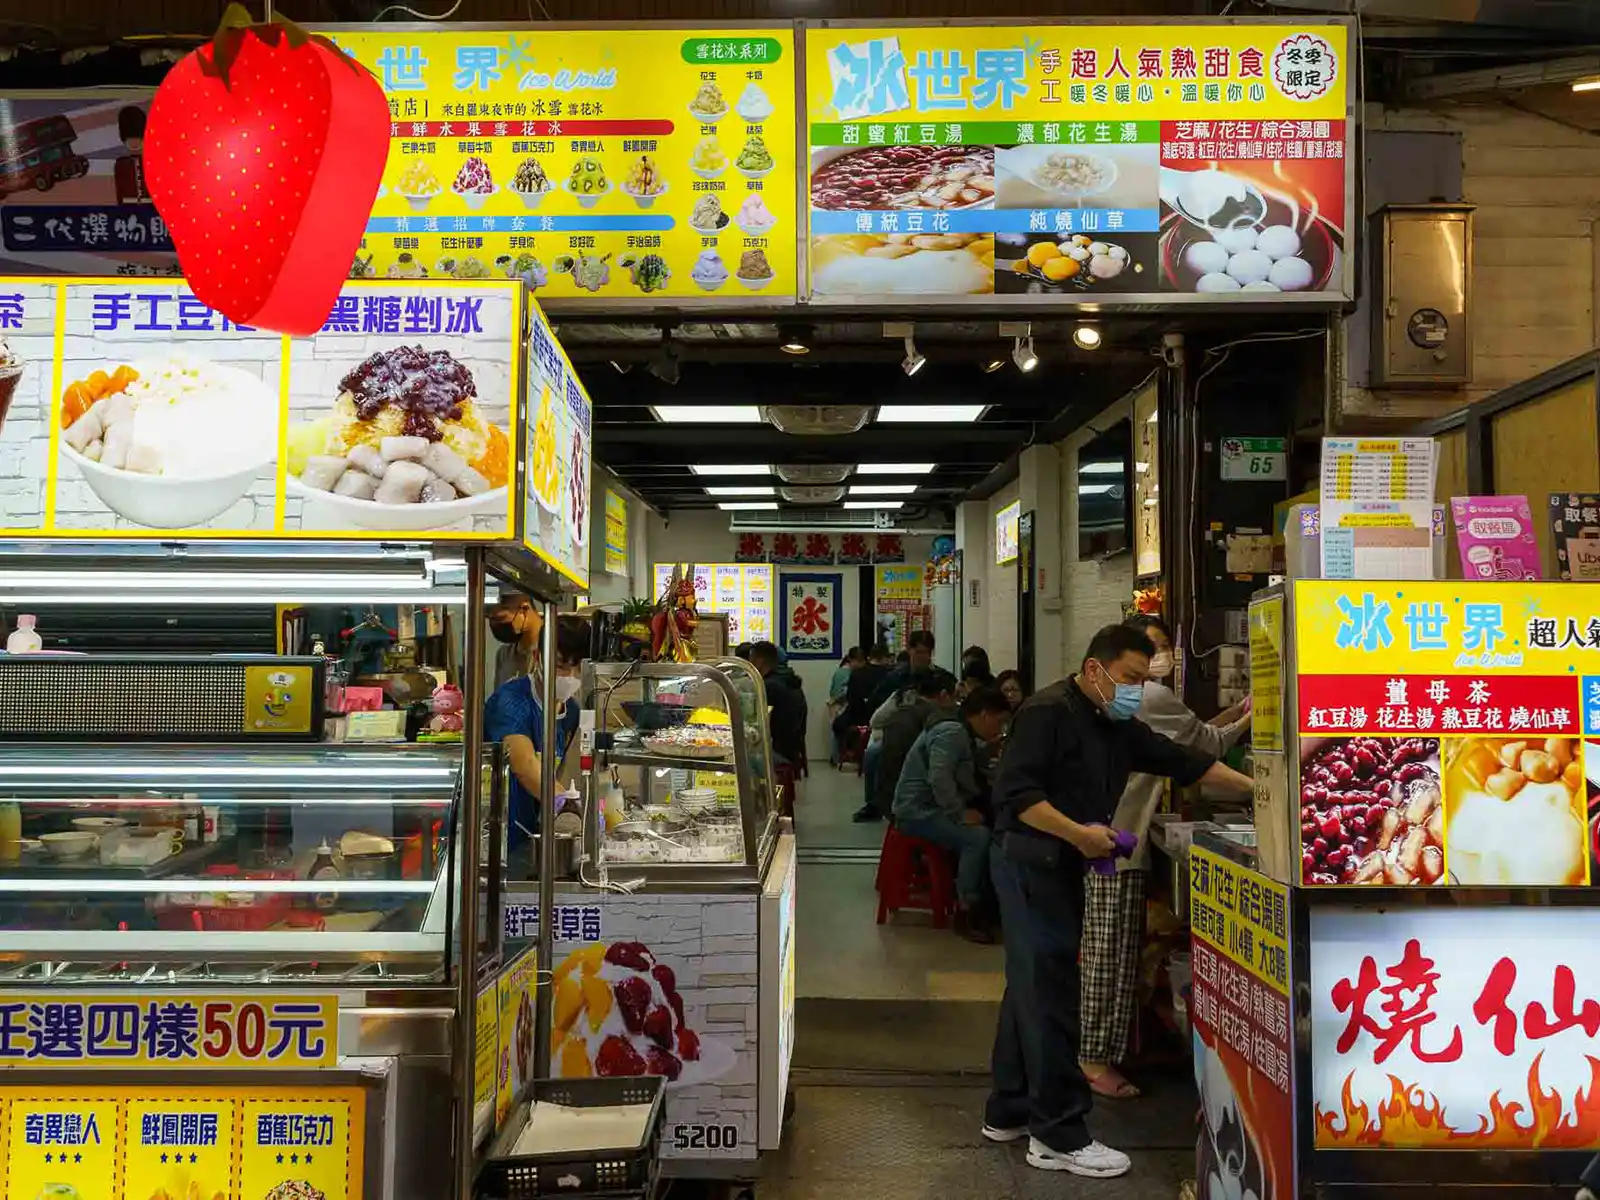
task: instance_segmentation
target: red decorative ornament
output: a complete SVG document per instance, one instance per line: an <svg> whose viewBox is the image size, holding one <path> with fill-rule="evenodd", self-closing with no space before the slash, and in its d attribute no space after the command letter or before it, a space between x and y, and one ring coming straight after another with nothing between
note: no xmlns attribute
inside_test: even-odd
<svg viewBox="0 0 1600 1200"><path fill-rule="evenodd" d="M348 274L372 208L389 151L390 113L382 88L370 72L327 41L285 21L253 25L246 9L236 4L229 7L213 41L186 56L169 71L150 105L143 155L148 188L171 234L188 284L197 298L238 323L297 336L320 330Z"/></svg>

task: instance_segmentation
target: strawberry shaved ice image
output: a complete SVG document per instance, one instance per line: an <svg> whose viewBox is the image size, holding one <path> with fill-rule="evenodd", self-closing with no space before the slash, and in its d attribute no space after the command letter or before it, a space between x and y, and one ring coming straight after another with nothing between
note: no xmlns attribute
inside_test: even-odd
<svg viewBox="0 0 1600 1200"><path fill-rule="evenodd" d="M732 1050L704 1040L691 1028L673 967L659 961L650 949L640 942L618 942L608 945L598 943L572 951L554 972L552 1071L557 1078L573 1078L660 1075L671 1085L704 1082L724 1073L733 1063Z"/></svg>

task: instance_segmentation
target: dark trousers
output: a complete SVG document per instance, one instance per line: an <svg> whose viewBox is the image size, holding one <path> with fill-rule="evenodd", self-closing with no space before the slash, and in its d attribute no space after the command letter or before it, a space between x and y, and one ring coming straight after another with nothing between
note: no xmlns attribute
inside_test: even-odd
<svg viewBox="0 0 1600 1200"><path fill-rule="evenodd" d="M1083 874L1069 868L1052 870L1011 861L998 841L991 850L991 874L999 901L1004 932L1006 984L992 1058L993 1089L986 1105L985 1123L996 1128L1028 1128L1031 1134L1053 1150L1070 1154L1091 1142L1085 1121L1092 1106L1092 1092L1079 1065L1080 976L1078 958L1084 910Z"/></svg>

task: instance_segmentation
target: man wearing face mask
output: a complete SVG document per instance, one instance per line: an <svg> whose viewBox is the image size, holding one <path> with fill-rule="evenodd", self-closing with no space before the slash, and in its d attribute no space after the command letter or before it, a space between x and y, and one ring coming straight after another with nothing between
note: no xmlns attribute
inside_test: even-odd
<svg viewBox="0 0 1600 1200"><path fill-rule="evenodd" d="M544 752L544 713L535 675L527 672L498 687L485 703L484 742L500 742L512 774L508 803L509 847L514 851L526 845L540 825L541 756ZM557 763L561 760L577 728L580 714L575 699L581 687L581 666L590 644L589 626L582 618L565 614L558 619L556 634L555 690L561 707L557 721Z"/></svg>
<svg viewBox="0 0 1600 1200"><path fill-rule="evenodd" d="M1077 675L1036 692L1016 713L994 786L995 832L991 869L1002 912L1006 957L1006 985L993 1054L993 1088L985 1109L983 1136L998 1143L1029 1138L1028 1163L1036 1168L1101 1178L1123 1175L1131 1165L1127 1155L1092 1140L1085 1125L1093 1095L1079 1063L1080 951L1087 861L1112 855L1116 844L1110 822L1132 771L1173 778L1185 785L1200 781L1249 794L1252 781L1201 750L1182 747L1136 720L1155 647L1143 631L1112 624L1094 634Z"/></svg>
<svg viewBox="0 0 1600 1200"><path fill-rule="evenodd" d="M1084 1073L1095 1093L1115 1099L1133 1099L1141 1093L1118 1069L1128 1049L1128 1036L1136 1014L1138 962L1142 939L1149 854L1146 841L1152 818L1164 794L1164 781L1155 775L1139 773L1130 778L1113 815L1112 827L1134 833L1140 840L1130 858L1118 862L1115 874L1088 873L1082 952L1082 1042L1078 1053ZM1172 673L1174 661L1172 635L1163 621L1155 615L1141 614L1128 619L1127 625L1146 634L1154 647L1137 719L1180 745L1221 758L1250 726L1248 701L1225 710L1208 723L1193 714L1164 682Z"/></svg>
<svg viewBox="0 0 1600 1200"><path fill-rule="evenodd" d="M526 594L507 591L501 593L498 603L488 618L491 635L501 644L495 658L493 686L496 690L518 677L537 673L535 669L543 626L542 614Z"/></svg>

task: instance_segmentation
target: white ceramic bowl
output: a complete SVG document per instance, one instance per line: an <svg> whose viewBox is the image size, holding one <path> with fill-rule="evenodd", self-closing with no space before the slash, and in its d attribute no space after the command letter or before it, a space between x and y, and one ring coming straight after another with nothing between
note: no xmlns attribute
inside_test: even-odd
<svg viewBox="0 0 1600 1200"><path fill-rule="evenodd" d="M758 280L749 279L738 275L734 276L742 286L751 291L759 291L769 286L776 279L774 274Z"/></svg>
<svg viewBox="0 0 1600 1200"><path fill-rule="evenodd" d="M771 117L775 110L769 100L764 111L757 112L747 111L741 106L736 106L735 110L740 118L750 124L762 124Z"/></svg>
<svg viewBox="0 0 1600 1200"><path fill-rule="evenodd" d="M697 814L708 811L716 806L718 792L709 788L689 788L675 793L673 800L674 807L686 813Z"/></svg>
<svg viewBox="0 0 1600 1200"><path fill-rule="evenodd" d="M490 193L474 192L460 192L456 193L467 207L472 210L480 209L487 200L499 191L498 185Z"/></svg>
<svg viewBox="0 0 1600 1200"><path fill-rule="evenodd" d="M726 275L723 278L715 282L708 283L699 279L694 279L694 281L699 288L708 293L717 291L724 287L727 281L730 276Z"/></svg>
<svg viewBox="0 0 1600 1200"><path fill-rule="evenodd" d="M763 236L776 226L777 222L776 220L762 224L735 222L744 234L754 237Z"/></svg>
<svg viewBox="0 0 1600 1200"><path fill-rule="evenodd" d="M544 199L553 189L537 192L529 192L510 189L518 197L527 210L536 210L541 206Z"/></svg>
<svg viewBox="0 0 1600 1200"><path fill-rule="evenodd" d="M691 171L696 175L701 178L709 180L718 178L726 172L727 166L726 161L722 167L712 170L691 166Z"/></svg>
<svg viewBox="0 0 1600 1200"><path fill-rule="evenodd" d="M770 174L776 168L776 162L773 165L762 169L755 169L737 168L740 174L749 179L761 179Z"/></svg>
<svg viewBox="0 0 1600 1200"><path fill-rule="evenodd" d="M691 224L690 227L697 235L705 237L715 237L719 235L733 223L730 217L722 225L711 228L707 228ZM724 217L728 217L728 214L724 213Z"/></svg>
<svg viewBox="0 0 1600 1200"><path fill-rule="evenodd" d="M99 833L114 829L126 827L130 822L120 818L110 817L82 817L73 819L71 823L75 829L86 832Z"/></svg>
<svg viewBox="0 0 1600 1200"><path fill-rule="evenodd" d="M276 448L259 463L226 474L205 478L177 478L149 475L106 467L81 455L63 440L60 452L79 467L91 489L108 508L124 518L150 528L187 529L199 526L226 511L249 491L252 484L274 461Z"/></svg>
<svg viewBox="0 0 1600 1200"><path fill-rule="evenodd" d="M287 481L289 494L320 505L330 518L325 527L322 521L302 518L302 527L306 529L325 528L334 531L346 528L385 531L419 531L442 529L479 514L505 513L507 509L507 488L502 486L473 497L462 497L442 503L386 504L344 496L311 488L294 476L288 476Z"/></svg>
<svg viewBox="0 0 1600 1200"><path fill-rule="evenodd" d="M665 181L657 192L647 195L640 194L629 190L625 184L620 187L624 194L630 197L640 209L647 209L652 207L656 200L667 193L669 189L669 185Z"/></svg>
<svg viewBox="0 0 1600 1200"><path fill-rule="evenodd" d="M423 195L416 195L404 193L397 193L406 201L413 211L422 212L426 210L438 193Z"/></svg>
<svg viewBox="0 0 1600 1200"><path fill-rule="evenodd" d="M726 106L716 114L704 114L699 112L691 107L688 110L691 116L699 123L705 125L715 125L726 116L729 110Z"/></svg>
<svg viewBox="0 0 1600 1200"><path fill-rule="evenodd" d="M570 185L570 180L563 182L562 188L570 194L582 208L592 208L613 189L613 182L607 178L605 189L600 192L582 193L573 190Z"/></svg>
<svg viewBox="0 0 1600 1200"><path fill-rule="evenodd" d="M83 831L72 831L44 834L40 839L48 853L54 858L63 859L75 858L87 853L94 847L98 839L95 833Z"/></svg>

